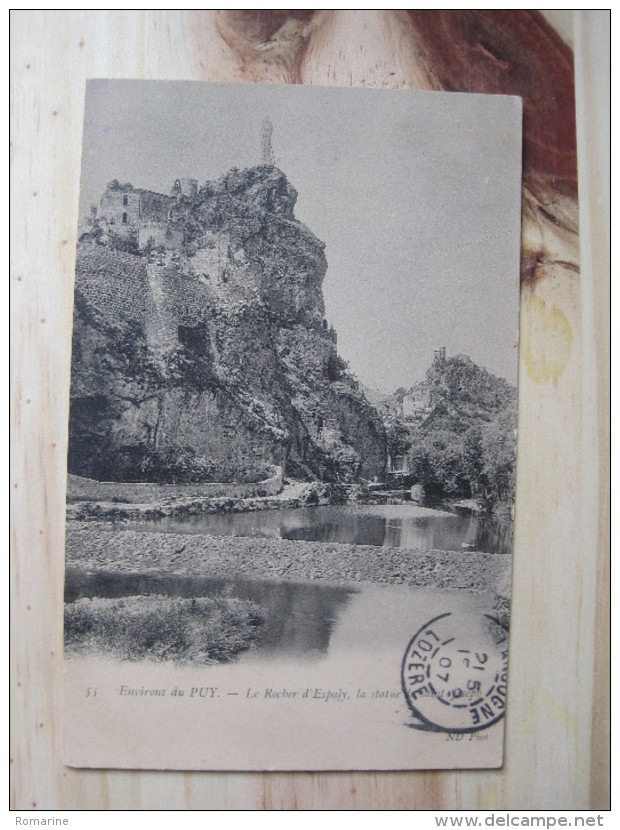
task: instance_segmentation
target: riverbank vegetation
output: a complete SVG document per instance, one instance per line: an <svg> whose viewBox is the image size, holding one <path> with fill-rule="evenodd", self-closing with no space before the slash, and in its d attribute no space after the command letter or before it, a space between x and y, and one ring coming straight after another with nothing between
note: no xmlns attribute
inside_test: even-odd
<svg viewBox="0 0 620 830"><path fill-rule="evenodd" d="M477 499L489 511L502 513L514 500L516 411L504 411L487 424L470 426L440 426L428 430L420 429L413 432L412 439L412 453L411 476L421 484L427 497Z"/></svg>
<svg viewBox="0 0 620 830"><path fill-rule="evenodd" d="M81 598L65 605L65 646L68 653L89 654L102 654L123 660L173 661L179 663L210 664L230 661L237 655L255 645L260 638L261 615L258 606L247 600L228 597L206 597L184 598L152 595L115 598Z"/></svg>
<svg viewBox="0 0 620 830"><path fill-rule="evenodd" d="M401 459L405 483L420 485L423 500L429 503L458 499L474 499L484 510L509 519L514 499L516 455L517 400L516 390L502 378L495 377L463 354L449 358L436 358L426 375L426 379L408 390L400 389L383 406L390 457Z"/></svg>

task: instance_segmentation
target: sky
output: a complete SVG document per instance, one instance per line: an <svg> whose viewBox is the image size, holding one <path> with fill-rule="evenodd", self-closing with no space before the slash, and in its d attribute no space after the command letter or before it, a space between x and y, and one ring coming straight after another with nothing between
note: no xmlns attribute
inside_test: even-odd
<svg viewBox="0 0 620 830"><path fill-rule="evenodd" d="M81 216L97 203L111 179L168 194L176 178L216 179L232 167L245 168L261 163L261 129L266 115L272 120L274 161L299 193L295 214L325 244L328 269L323 286L327 319L338 332L338 351L362 383L385 393L422 379L437 346L445 346L448 355L464 353L491 372L516 384L518 324L521 172L521 102L514 97L389 90L358 90L301 86L145 81L90 81L87 88L82 161Z"/></svg>

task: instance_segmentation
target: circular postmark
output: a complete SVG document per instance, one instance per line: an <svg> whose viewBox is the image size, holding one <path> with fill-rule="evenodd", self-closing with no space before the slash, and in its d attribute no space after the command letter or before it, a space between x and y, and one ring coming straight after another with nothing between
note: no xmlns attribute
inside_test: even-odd
<svg viewBox="0 0 620 830"><path fill-rule="evenodd" d="M411 639L404 654L401 671L402 688L409 707L413 714L428 726L447 732L474 732L487 728L502 718L505 712L507 660L507 631L493 618L486 615L476 615L448 612L431 619Z"/></svg>

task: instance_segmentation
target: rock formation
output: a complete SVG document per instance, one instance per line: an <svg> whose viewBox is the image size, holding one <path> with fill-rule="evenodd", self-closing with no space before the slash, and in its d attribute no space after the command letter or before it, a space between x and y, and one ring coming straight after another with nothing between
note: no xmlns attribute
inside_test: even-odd
<svg viewBox="0 0 620 830"><path fill-rule="evenodd" d="M407 481L421 485L426 496L432 499L449 497L476 498L488 508L510 515L514 498L517 390L503 379L495 376L476 364L466 354L446 358L444 349L436 350L435 357L424 379L407 390L401 388L380 403L388 436L388 449L393 472L404 474Z"/></svg>
<svg viewBox="0 0 620 830"><path fill-rule="evenodd" d="M92 219L90 231L82 237L77 253L69 451L69 472L101 480L202 481L253 481L263 476L271 465L281 465L289 476L347 482L383 474L387 447L382 422L337 354L335 333L325 322L322 283L327 267L323 244L293 215L297 194L283 173L271 165L233 171L188 193L179 188L168 198L112 182L100 206L109 212ZM141 205L156 202L162 216L147 215ZM121 219L114 223L111 204L117 198Z"/></svg>

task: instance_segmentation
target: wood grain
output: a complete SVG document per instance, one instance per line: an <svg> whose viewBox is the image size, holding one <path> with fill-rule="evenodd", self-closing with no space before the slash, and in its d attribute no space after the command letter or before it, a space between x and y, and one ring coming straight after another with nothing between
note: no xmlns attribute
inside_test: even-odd
<svg viewBox="0 0 620 830"><path fill-rule="evenodd" d="M608 805L608 453L608 214L605 210L608 147L605 143L607 13L582 11L575 17L581 219L581 277L577 223L571 51L536 12L322 11L131 11L14 11L11 16L12 212L11 302L12 308L12 774L11 802L14 809L422 809L605 809ZM64 505L72 303L84 86L87 77L194 79L512 92L526 98L526 148L518 494L506 762L503 771L451 773L257 774L170 773L72 770L62 766L60 716Z"/></svg>

